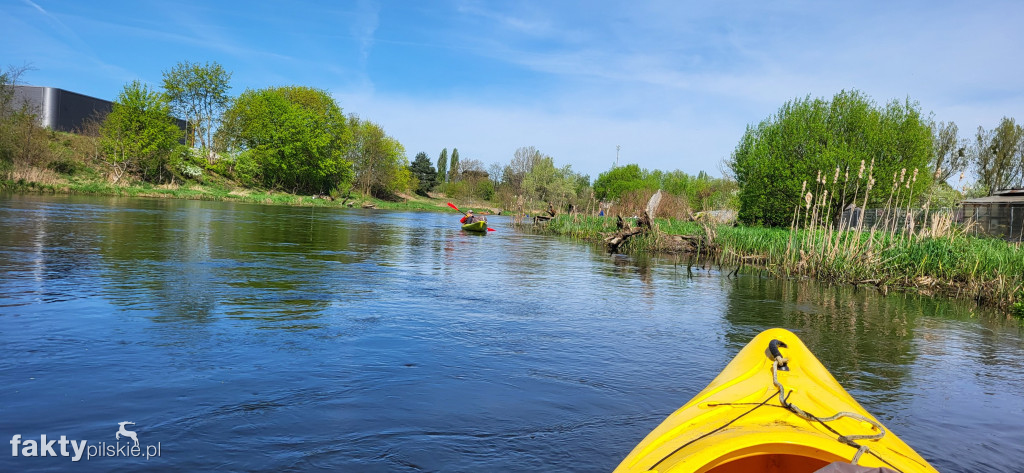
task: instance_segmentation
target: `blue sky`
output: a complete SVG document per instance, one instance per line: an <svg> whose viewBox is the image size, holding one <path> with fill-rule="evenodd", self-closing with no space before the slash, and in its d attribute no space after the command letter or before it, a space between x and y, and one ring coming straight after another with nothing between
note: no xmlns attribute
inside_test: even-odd
<svg viewBox="0 0 1024 473"><path fill-rule="evenodd" d="M32 66L22 79L27 84L57 87L111 100L133 79L159 88L163 72L181 61L216 61L232 73L232 94L268 86L301 85L329 90L345 111L377 123L404 145L410 159L423 150L435 161L442 148L459 148L460 158L506 164L520 146L532 146L594 179L613 165L620 145L620 164L635 163L644 168L720 174L720 164L734 149L746 127L771 116L785 101L808 95L830 97L842 89L859 89L879 103L910 97L938 121L955 121L963 137L971 137L978 126L993 129L1004 115L1024 120L1024 65L1020 52L1024 46L1024 1L899 1L895 2L757 1L711 2L665 1L348 1L326 2L158 1L0 0L0 31L5 31L0 66Z"/></svg>

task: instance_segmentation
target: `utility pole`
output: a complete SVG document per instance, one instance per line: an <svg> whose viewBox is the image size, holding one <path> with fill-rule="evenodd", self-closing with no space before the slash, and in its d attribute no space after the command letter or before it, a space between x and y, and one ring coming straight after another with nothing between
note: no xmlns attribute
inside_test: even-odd
<svg viewBox="0 0 1024 473"><path fill-rule="evenodd" d="M621 147L621 145L616 145L616 156L615 167L618 167L619 159L619 154Z"/></svg>

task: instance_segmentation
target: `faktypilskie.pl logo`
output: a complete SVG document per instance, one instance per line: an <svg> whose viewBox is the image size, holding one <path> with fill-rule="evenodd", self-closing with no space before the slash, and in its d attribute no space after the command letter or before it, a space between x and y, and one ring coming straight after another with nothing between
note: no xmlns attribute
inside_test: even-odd
<svg viewBox="0 0 1024 473"><path fill-rule="evenodd" d="M36 457L59 456L68 457L75 462L101 457L144 457L148 459L161 456L161 443L151 444L143 446L139 443L137 432L131 430L127 430L126 425L134 425L134 422L120 422L115 437L116 442L108 443L103 441L91 444L86 440L68 440L65 435L50 440L46 434L41 435L38 440L23 438L21 434L13 435L10 441L12 456ZM125 437L125 442L121 443L121 437Z"/></svg>

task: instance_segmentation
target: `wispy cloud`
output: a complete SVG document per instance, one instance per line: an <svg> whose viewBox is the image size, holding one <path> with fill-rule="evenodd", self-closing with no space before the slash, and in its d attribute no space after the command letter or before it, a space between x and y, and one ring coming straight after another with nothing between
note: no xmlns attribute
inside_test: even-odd
<svg viewBox="0 0 1024 473"><path fill-rule="evenodd" d="M379 22L379 6L369 0L361 0L358 4L356 17L351 29L354 37L359 46L361 60L364 64L368 60L374 44L374 35L377 29Z"/></svg>
<svg viewBox="0 0 1024 473"><path fill-rule="evenodd" d="M88 45L73 29L68 27L61 19L46 10L36 3L30 0L21 0L25 4L43 16L44 19L52 31L56 32L58 37L70 48L77 50L90 56L95 56L95 53Z"/></svg>
<svg viewBox="0 0 1024 473"><path fill-rule="evenodd" d="M1018 83L1024 68L1014 48L1024 40L1018 19L1024 15L1024 3L1004 0L967 5L947 0L918 0L887 4L837 3L800 0L691 3L663 0L641 2L524 0L513 2L458 0L396 4L371 0L324 5L223 2L148 3L99 6L24 0L0 12L0 30L16 31L20 40L0 53L9 62L44 62L38 75L76 90L115 90L134 77L158 83L161 71L182 60L216 60L233 72L233 91L293 83L329 89L347 110L378 122L413 153L454 147L485 162L506 160L517 147L532 145L591 174L606 170L617 144L623 147L622 158L652 169L712 170L732 151L746 126L767 118L789 99L806 96L830 96L842 89L858 88L879 102L910 97L940 120L957 122L961 130L995 126L999 118L1024 108L1024 94Z"/></svg>

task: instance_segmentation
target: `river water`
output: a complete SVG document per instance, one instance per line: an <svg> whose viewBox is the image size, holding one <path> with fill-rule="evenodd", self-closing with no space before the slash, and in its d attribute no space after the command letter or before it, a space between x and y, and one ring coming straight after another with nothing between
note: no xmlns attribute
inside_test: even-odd
<svg viewBox="0 0 1024 473"><path fill-rule="evenodd" d="M0 471L108 471L112 470L219 471L609 471L659 422L704 387L748 340L763 329L782 326L797 333L856 399L942 472L1024 471L1024 340L1020 323L964 303L764 278L753 272L730 278L715 268L692 270L677 260L610 255L589 244L514 230L502 216L490 218L495 231L484 236L462 233L457 214L265 206L218 202L85 197L5 195L0 204L0 440L83 439L90 446L77 463L54 446L57 457L12 456L12 445L0 449ZM133 442L118 431L120 423L140 441L140 458L116 449Z"/></svg>

